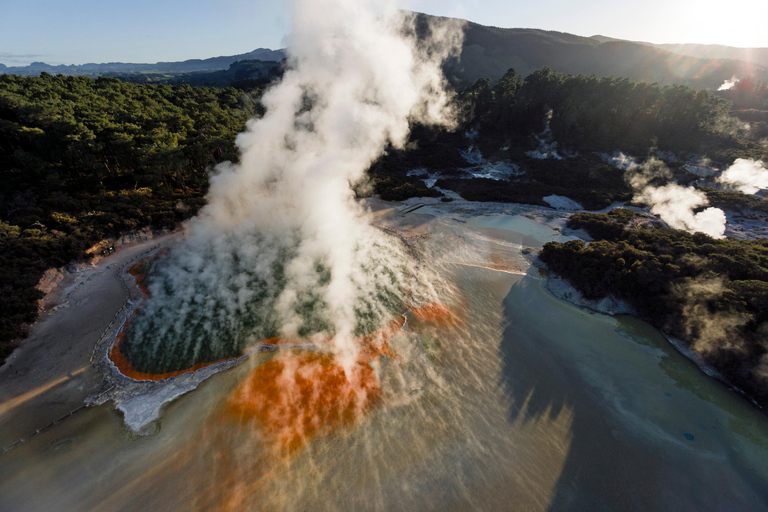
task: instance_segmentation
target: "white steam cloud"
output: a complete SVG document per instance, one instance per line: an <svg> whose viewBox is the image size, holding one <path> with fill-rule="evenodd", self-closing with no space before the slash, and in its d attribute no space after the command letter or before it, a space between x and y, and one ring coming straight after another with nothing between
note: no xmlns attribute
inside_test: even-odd
<svg viewBox="0 0 768 512"><path fill-rule="evenodd" d="M718 181L725 184L733 185L741 192L747 194L754 194L761 189L768 189L768 172L763 161L738 158L727 170L723 172Z"/></svg>
<svg viewBox="0 0 768 512"><path fill-rule="evenodd" d="M184 241L157 270L150 296L134 323L132 337L150 346L150 357L161 359L177 352L195 358L216 356L209 353L211 343L231 343L238 347L251 340L222 339L276 335L287 337L333 336L335 353L348 354L352 337L358 334L360 319L382 318L394 295L405 300L407 273L403 268L405 257L398 243L367 224L365 209L355 201L352 186L364 179L364 171L388 146L403 147L412 121L449 126L453 122L441 70L442 61L460 50L462 32L456 23L448 21L420 28L417 36L415 15L380 6L372 0L297 0L293 2L293 32L289 40L289 66L281 82L264 93L265 116L252 120L236 141L242 155L240 164L221 163L211 175L208 204L190 224Z"/></svg>
<svg viewBox="0 0 768 512"><path fill-rule="evenodd" d="M729 80L725 80L722 85L718 88L718 91L721 91L728 90L734 87L741 80L734 76Z"/></svg>
<svg viewBox="0 0 768 512"><path fill-rule="evenodd" d="M706 194L692 187L685 187L673 182L662 186L656 186L652 183L654 179L661 178L666 181L672 177L671 172L663 161L653 155L641 164L633 157L620 153L611 155L602 155L602 159L625 172L625 178L635 191L634 201L650 204L651 212L657 215L672 228L695 232L702 232L714 238L723 238L725 230L726 217L723 211L717 208L710 207L698 212L694 211L709 204Z"/></svg>
<svg viewBox="0 0 768 512"><path fill-rule="evenodd" d="M685 230L691 232L702 232L714 238L722 238L725 232L726 216L721 209L711 207L694 214L695 209L708 205L708 201L704 193L691 187L683 187L673 182L662 187L646 186L634 199L642 201L651 205L651 212L658 215L672 228Z"/></svg>

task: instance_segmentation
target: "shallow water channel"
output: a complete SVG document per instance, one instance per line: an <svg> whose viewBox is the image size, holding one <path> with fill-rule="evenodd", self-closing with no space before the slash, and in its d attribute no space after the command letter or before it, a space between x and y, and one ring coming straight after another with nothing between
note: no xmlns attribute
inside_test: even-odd
<svg viewBox="0 0 768 512"><path fill-rule="evenodd" d="M526 276L465 265L451 258L438 269L453 291L445 302L455 313L455 322L431 323L410 317L407 329L389 342L394 354L374 363L382 396L362 417L289 452L277 450L265 427L233 418L223 405L254 368L282 354L265 354L213 377L169 406L152 436L132 438L110 404L83 411L0 457L0 510L341 510L766 510L768 506L768 418L740 396L701 372L694 364L676 351L657 330L640 320L625 316L611 317L582 310L552 296L534 268ZM498 216L477 219L454 229L527 245L559 239L557 233L527 218Z"/></svg>

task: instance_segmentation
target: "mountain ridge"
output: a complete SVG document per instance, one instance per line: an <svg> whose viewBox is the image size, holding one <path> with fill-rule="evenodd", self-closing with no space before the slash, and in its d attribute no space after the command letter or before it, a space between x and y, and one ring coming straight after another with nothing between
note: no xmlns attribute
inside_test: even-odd
<svg viewBox="0 0 768 512"><path fill-rule="evenodd" d="M686 43L682 44L654 44L654 46L676 53L702 58L719 59L733 59L768 67L768 48L746 48L723 45L711 44Z"/></svg>
<svg viewBox="0 0 768 512"><path fill-rule="evenodd" d="M527 28L505 28L482 25L469 21L453 18L462 23L465 36L460 58L451 60L444 66L445 75L454 86L467 86L482 78L498 79L512 67L523 77L542 67L574 75L616 76L638 81L668 85L680 84L702 89L714 90L733 77L744 78L748 76L768 82L768 49L743 49L713 45L663 45L619 39L600 35L588 37L557 31ZM226 70L235 62L254 61L281 62L286 56L286 50L260 48L243 54L173 62L141 63L91 63L79 65L50 65L38 62L25 66L10 67L0 63L0 72L9 74L36 75L40 73L93 76L106 75L111 76L153 74L188 75ZM422 35L431 21L445 18L414 12Z"/></svg>
<svg viewBox="0 0 768 512"><path fill-rule="evenodd" d="M53 74L96 76L107 73L187 73L209 71L216 71L226 69L235 62L249 60L272 61L281 61L287 56L284 49L273 50L266 48L259 48L250 52L229 56L220 56L203 59L189 59L182 61L161 61L154 63L127 63L119 62L97 63L89 63L77 65L52 65L41 62L34 62L27 66L6 66L0 62L0 71L9 74L17 74L27 76L36 75L42 72L47 72Z"/></svg>
<svg viewBox="0 0 768 512"><path fill-rule="evenodd" d="M509 68L515 68L519 75L525 76L545 66L564 73L622 77L638 81L667 85L680 84L702 89L716 89L726 80L734 76L752 76L760 80L768 80L768 66L731 59L708 59L683 55L652 45L600 36L585 37L556 31L490 27L471 22L464 22L465 41L459 60L451 62L445 67L450 80L468 86L480 78L487 77L494 81L501 77ZM426 21L434 17L421 15Z"/></svg>

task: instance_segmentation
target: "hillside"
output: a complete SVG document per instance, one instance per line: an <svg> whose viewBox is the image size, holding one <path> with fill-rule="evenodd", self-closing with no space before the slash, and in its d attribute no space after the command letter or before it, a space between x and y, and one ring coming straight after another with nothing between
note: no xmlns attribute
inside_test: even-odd
<svg viewBox="0 0 768 512"><path fill-rule="evenodd" d="M768 67L737 60L719 58L715 59L686 56L644 43L616 40L600 36L590 38L559 32L532 29L488 27L467 21L465 28L465 39L460 60L449 64L446 71L452 82L464 86L474 83L478 78L487 77L494 81L502 76L510 68L515 68L520 75L525 76L536 70L546 66L553 70L576 75L580 74L624 77L634 80L664 84L681 84L704 89L715 89L732 76L754 76L760 80L768 80Z"/></svg>
<svg viewBox="0 0 768 512"><path fill-rule="evenodd" d="M694 57L710 59L727 59L738 60L755 64L764 67L768 67L768 48L740 48L721 45L687 44L656 44L655 47L675 53Z"/></svg>
<svg viewBox="0 0 768 512"><path fill-rule="evenodd" d="M281 77L284 69L281 62L254 60L235 61L226 69L211 71L202 71L187 73L135 73L131 74L119 73L108 73L106 76L134 83L141 83L175 85L186 84L192 86L217 87L232 87L245 90L265 87L275 79Z"/></svg>

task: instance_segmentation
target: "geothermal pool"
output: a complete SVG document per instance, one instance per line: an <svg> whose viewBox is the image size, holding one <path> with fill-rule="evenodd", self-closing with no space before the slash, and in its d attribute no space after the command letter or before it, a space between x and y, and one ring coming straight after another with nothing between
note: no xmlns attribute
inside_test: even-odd
<svg viewBox="0 0 768 512"><path fill-rule="evenodd" d="M215 375L169 405L151 436L132 436L111 404L88 408L0 456L0 510L10 510L766 510L768 498L768 419L739 395L705 375L648 324L628 316L612 317L582 310L550 295L537 269L526 267L519 245L536 246L561 235L523 216L497 215L457 222L446 216L424 221L431 236L424 241L424 265L431 265L447 283L441 307L409 315L407 326L381 347L365 354L353 369L354 385L347 387L335 361L322 354L297 350L258 354L238 366ZM308 387L313 391L289 403L280 402L287 389ZM285 383L276 377L288 367L307 378Z"/></svg>

